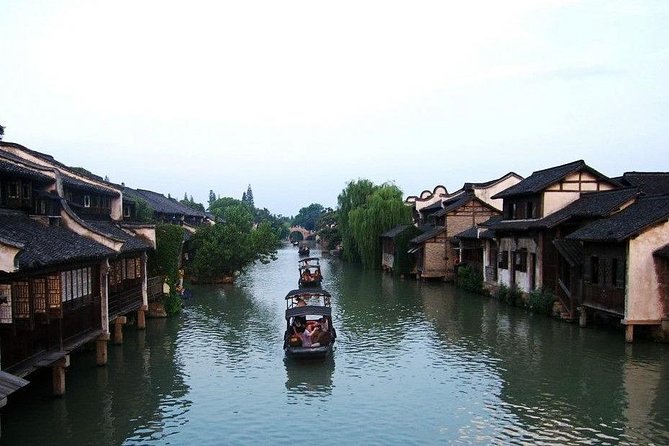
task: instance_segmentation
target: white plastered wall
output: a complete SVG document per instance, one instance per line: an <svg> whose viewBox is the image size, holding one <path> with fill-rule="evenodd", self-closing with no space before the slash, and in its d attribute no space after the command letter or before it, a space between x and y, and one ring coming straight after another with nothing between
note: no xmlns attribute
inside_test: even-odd
<svg viewBox="0 0 669 446"><path fill-rule="evenodd" d="M665 222L648 230L637 237L630 240L628 245L627 280L625 303L625 319L629 321L659 321L665 317L659 289L659 284L655 269L655 260L652 252L669 243L669 222Z"/></svg>

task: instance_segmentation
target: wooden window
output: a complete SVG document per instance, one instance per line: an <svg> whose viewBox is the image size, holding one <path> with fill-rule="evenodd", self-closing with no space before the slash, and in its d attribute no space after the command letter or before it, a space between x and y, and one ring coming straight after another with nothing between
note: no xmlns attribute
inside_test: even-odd
<svg viewBox="0 0 669 446"><path fill-rule="evenodd" d="M13 303L13 311L15 319L26 319L30 318L30 297L29 282L25 281L20 282L14 282L12 287Z"/></svg>
<svg viewBox="0 0 669 446"><path fill-rule="evenodd" d="M137 278L141 278L142 276L142 263L141 258L137 258L136 260L135 258L135 277Z"/></svg>
<svg viewBox="0 0 669 446"><path fill-rule="evenodd" d="M9 183L8 192L8 197L11 198L15 199L19 198L20 194L20 187L19 182L11 182Z"/></svg>
<svg viewBox="0 0 669 446"><path fill-rule="evenodd" d="M31 285L33 301L34 311L36 313L46 313L46 279L41 278L31 280Z"/></svg>
<svg viewBox="0 0 669 446"><path fill-rule="evenodd" d="M590 282L593 284L597 284L599 283L600 275L600 266L599 257L595 256L591 256L590 259Z"/></svg>
<svg viewBox="0 0 669 446"><path fill-rule="evenodd" d="M521 249L514 252L514 263L516 271L525 272L527 271L527 249Z"/></svg>
<svg viewBox="0 0 669 446"><path fill-rule="evenodd" d="M29 182L24 182L23 184L22 182L21 198L24 199L30 199L32 198L31 189L31 183Z"/></svg>
<svg viewBox="0 0 669 446"><path fill-rule="evenodd" d="M612 261L612 272L611 276L613 281L615 282L615 286L618 288L624 289L626 285L626 268L625 259L621 258L613 258Z"/></svg>
<svg viewBox="0 0 669 446"><path fill-rule="evenodd" d="M49 309L61 309L61 283L60 276L56 274L48 276L47 281L48 281L47 291L48 301L47 299Z"/></svg>
<svg viewBox="0 0 669 446"><path fill-rule="evenodd" d="M9 324L13 323L12 312L12 307L11 284L0 284L0 302L0 323L5 324Z"/></svg>
<svg viewBox="0 0 669 446"><path fill-rule="evenodd" d="M508 251L500 251L498 257L498 268L501 269L508 269Z"/></svg>
<svg viewBox="0 0 669 446"><path fill-rule="evenodd" d="M82 297L89 296L92 292L92 268L86 268L69 271L61 273L62 297L62 302L68 302Z"/></svg>
<svg viewBox="0 0 669 446"><path fill-rule="evenodd" d="M535 208L534 203L530 201L526 203L526 218L535 218Z"/></svg>
<svg viewBox="0 0 669 446"><path fill-rule="evenodd" d="M126 278L129 279L135 279L135 259L126 259L126 265L125 263L126 273Z"/></svg>
<svg viewBox="0 0 669 446"><path fill-rule="evenodd" d="M83 199L83 203L84 207L89 208L91 207L91 200L90 195L84 195Z"/></svg>
<svg viewBox="0 0 669 446"><path fill-rule="evenodd" d="M127 205L125 206L124 207L124 217L129 218L131 216L130 207L131 206Z"/></svg>

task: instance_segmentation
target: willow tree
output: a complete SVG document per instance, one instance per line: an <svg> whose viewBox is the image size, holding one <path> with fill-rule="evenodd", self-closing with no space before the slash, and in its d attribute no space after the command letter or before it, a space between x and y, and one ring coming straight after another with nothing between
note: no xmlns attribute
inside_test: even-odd
<svg viewBox="0 0 669 446"><path fill-rule="evenodd" d="M381 261L381 251L380 235L398 225L411 223L411 209L404 204L402 191L393 184L384 184L371 194L364 205L352 210L348 215L353 236L356 241L362 264L367 268L375 268L379 266Z"/></svg>
<svg viewBox="0 0 669 446"><path fill-rule="evenodd" d="M351 262L360 262L361 259L358 245L354 236L350 221L350 212L366 204L368 198L378 187L368 180L364 179L360 179L356 181L350 181L345 189L338 195L338 210L337 221L342 240L343 254L344 259Z"/></svg>

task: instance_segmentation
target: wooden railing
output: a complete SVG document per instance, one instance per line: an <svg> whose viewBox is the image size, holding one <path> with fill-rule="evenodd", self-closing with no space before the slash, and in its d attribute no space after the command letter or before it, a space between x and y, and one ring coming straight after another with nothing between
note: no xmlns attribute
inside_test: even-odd
<svg viewBox="0 0 669 446"><path fill-rule="evenodd" d="M163 292L163 286L164 280L162 276L157 276L149 278L148 277L147 284L148 301L153 302L158 300L162 298Z"/></svg>
<svg viewBox="0 0 669 446"><path fill-rule="evenodd" d="M112 320L116 317L137 310L141 307L143 299L142 298L142 291L141 285L138 287L112 294L109 297L109 319Z"/></svg>
<svg viewBox="0 0 669 446"><path fill-rule="evenodd" d="M603 287L591 284L586 284L584 287L584 305L610 312L615 314L624 315L625 301L625 291L622 289Z"/></svg>

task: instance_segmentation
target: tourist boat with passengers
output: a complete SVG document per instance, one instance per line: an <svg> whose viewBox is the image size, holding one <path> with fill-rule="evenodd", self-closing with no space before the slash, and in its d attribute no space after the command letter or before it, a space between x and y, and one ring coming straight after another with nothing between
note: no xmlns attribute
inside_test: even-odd
<svg viewBox="0 0 669 446"><path fill-rule="evenodd" d="M289 357L306 359L313 358L322 358L330 355L333 349L333 345L336 339L336 331L332 325L331 302L331 296L329 292L319 288L300 288L289 292L286 296L286 309L285 313L286 323L286 330L284 336L284 353Z"/></svg>
<svg viewBox="0 0 669 446"><path fill-rule="evenodd" d="M299 246L298 250L298 254L301 256L307 256L310 254L310 250L309 246L305 243L301 243Z"/></svg>
<svg viewBox="0 0 669 446"><path fill-rule="evenodd" d="M298 282L298 287L321 287L322 277L319 258L315 257L307 257L309 258L300 259L298 262L299 277Z"/></svg>

